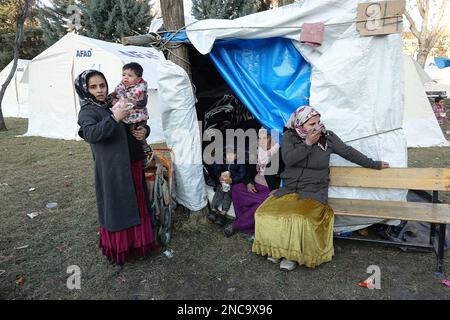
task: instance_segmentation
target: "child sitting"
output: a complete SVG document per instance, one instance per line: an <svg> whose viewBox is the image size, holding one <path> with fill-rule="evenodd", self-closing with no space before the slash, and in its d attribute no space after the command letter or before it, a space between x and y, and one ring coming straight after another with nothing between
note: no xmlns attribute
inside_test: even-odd
<svg viewBox="0 0 450 320"><path fill-rule="evenodd" d="M233 146L229 146L225 149L226 157L226 164L214 164L213 169L215 177L219 177L216 182L217 184L217 188L211 204L212 211L208 214L208 219L222 226L225 224L226 220L225 216L229 209L232 203L231 190L231 185L241 183L245 176L245 164L236 164L236 153ZM219 206L222 206L222 210L219 212Z"/></svg>
<svg viewBox="0 0 450 320"><path fill-rule="evenodd" d="M147 93L147 82L142 78L143 72L142 66L137 63L133 62L124 65L122 69L122 82L118 84L112 96L113 100L113 104L112 111L125 105L129 107L130 111L130 115L122 120L124 123L128 124L131 131L137 129L141 126L146 125L148 118L149 120L148 112L146 107L148 98ZM145 139L141 141L144 153L146 156L147 161L144 163L147 168L149 155L153 151Z"/></svg>

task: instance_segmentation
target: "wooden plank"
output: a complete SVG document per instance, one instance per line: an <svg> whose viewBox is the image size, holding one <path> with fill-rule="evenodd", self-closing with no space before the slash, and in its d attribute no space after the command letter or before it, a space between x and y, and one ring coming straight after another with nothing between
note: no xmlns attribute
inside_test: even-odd
<svg viewBox="0 0 450 320"><path fill-rule="evenodd" d="M379 188L400 189L423 190L450 191L450 169L446 168L393 168L378 170L356 167L330 167L330 186L351 187Z"/></svg>
<svg viewBox="0 0 450 320"><path fill-rule="evenodd" d="M443 223L450 224L450 204L439 204L412 202L389 201L345 199L329 198L329 205L333 208L335 215L340 215L360 217L376 218L396 220L400 220L417 221L435 223Z"/></svg>

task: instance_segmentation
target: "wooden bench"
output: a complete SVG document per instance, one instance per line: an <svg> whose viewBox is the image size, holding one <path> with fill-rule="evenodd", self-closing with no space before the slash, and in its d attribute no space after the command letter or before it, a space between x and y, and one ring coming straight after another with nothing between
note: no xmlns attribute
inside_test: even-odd
<svg viewBox="0 0 450 320"><path fill-rule="evenodd" d="M430 198L430 203L374 200L341 199L329 198L329 204L333 208L335 215L413 221L428 222L431 226L429 244L422 245L402 243L385 240L377 240L349 237L334 236L337 238L348 239L406 247L414 247L434 251L437 257L437 270L442 273L443 267L446 224L450 224L450 204L439 203L438 191L450 191L450 169L444 168L392 168L381 170L376 170L357 167L330 167L330 186L345 187L377 188L392 189L401 189L425 191L432 191ZM436 232L438 237L436 242Z"/></svg>

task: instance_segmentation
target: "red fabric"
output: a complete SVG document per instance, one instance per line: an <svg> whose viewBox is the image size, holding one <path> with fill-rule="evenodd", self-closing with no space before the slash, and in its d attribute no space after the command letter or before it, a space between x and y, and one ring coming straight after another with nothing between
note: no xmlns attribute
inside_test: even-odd
<svg viewBox="0 0 450 320"><path fill-rule="evenodd" d="M136 195L139 212L141 220L141 224L132 227L124 230L112 232L108 231L102 227L100 227L100 238L99 245L102 250L102 254L110 258L115 262L121 264L128 260L132 252L139 256L144 256L148 254L148 252L156 249L156 244L153 236L153 232L150 217L148 213L143 184L144 183L143 174L143 161L137 161L135 162L131 162L131 169Z"/></svg>
<svg viewBox="0 0 450 320"><path fill-rule="evenodd" d="M322 23L304 23L301 28L300 41L302 43L304 43L314 47L321 46L322 42L323 42L324 32L324 24Z"/></svg>

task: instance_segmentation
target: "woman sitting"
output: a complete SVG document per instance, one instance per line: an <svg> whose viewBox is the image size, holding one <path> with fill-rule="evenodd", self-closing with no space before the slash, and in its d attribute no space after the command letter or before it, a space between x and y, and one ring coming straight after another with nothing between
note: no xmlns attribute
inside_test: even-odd
<svg viewBox="0 0 450 320"><path fill-rule="evenodd" d="M267 255L270 261L277 263L283 258L280 265L280 269L293 270L297 263L309 267L315 267L330 260L334 254L333 243L333 231L334 221L333 210L328 204L329 162L331 153L335 153L348 160L364 167L376 169L388 168L389 164L385 162L372 160L353 148L342 142L336 134L331 131L327 131L320 121L320 114L310 106L301 106L291 116L286 126L281 145L281 153L285 168L281 175L284 185L265 201L257 210L255 216L255 238L252 251L261 255Z"/></svg>
<svg viewBox="0 0 450 320"><path fill-rule="evenodd" d="M260 129L258 136L258 148L256 164L246 164L246 175L243 183L235 184L232 188L232 196L234 209L236 218L235 221L224 229L224 233L228 237L232 235L237 231L252 235L254 234L254 228L255 222L254 217L256 209L266 200L272 191L279 188L280 184L279 172L283 169L279 149L279 145L265 129Z"/></svg>

